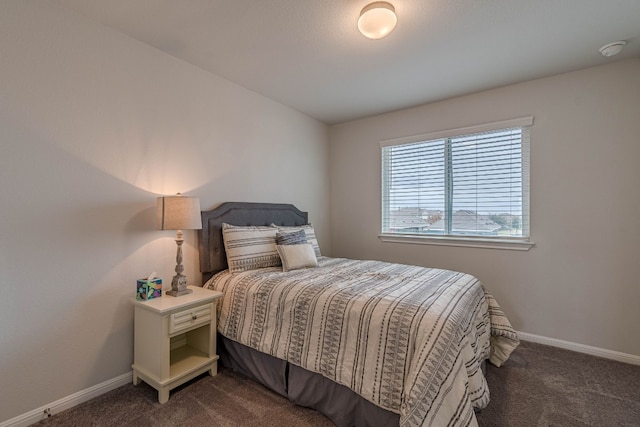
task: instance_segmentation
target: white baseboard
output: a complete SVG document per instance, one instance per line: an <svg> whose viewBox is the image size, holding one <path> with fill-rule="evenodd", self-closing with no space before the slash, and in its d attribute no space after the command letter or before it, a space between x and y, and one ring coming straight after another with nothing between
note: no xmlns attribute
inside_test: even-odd
<svg viewBox="0 0 640 427"><path fill-rule="evenodd" d="M48 417L47 412L52 415L71 408L105 393L132 382L132 372L129 372L91 387L68 396L8 420L0 423L0 427L25 427L42 420Z"/></svg>
<svg viewBox="0 0 640 427"><path fill-rule="evenodd" d="M561 348L577 352L591 355L626 363L636 365L640 365L640 356L615 351L587 345L536 335L523 332L517 332L519 338L525 341Z"/></svg>

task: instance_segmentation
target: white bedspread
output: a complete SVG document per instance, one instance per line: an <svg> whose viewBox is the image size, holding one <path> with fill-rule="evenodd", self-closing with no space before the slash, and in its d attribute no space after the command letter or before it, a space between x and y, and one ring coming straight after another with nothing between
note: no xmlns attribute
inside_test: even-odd
<svg viewBox="0 0 640 427"><path fill-rule="evenodd" d="M493 298L476 278L465 273L372 261L361 261L320 257L319 267L282 273L281 268L268 268L233 274L222 272L212 278L205 286L223 292L225 296L219 301L218 331L230 339L322 375L351 389L374 404L401 415L401 426L440 426L477 425L473 408L484 408L489 403L489 390L481 370L481 362L487 358L499 367L518 344L516 333Z"/></svg>

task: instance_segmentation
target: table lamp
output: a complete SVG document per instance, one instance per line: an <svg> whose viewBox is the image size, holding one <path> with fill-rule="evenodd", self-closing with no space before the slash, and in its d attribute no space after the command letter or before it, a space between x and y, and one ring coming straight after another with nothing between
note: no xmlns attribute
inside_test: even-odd
<svg viewBox="0 0 640 427"><path fill-rule="evenodd" d="M166 294L175 297L191 293L192 291L187 288L187 277L182 274L184 270L182 263L183 257L182 253L183 235L182 230L202 229L202 225L199 199L195 197L185 197L179 193L175 196L166 196L157 198L157 209L158 229L163 230L177 230L176 242L177 246L176 266L175 270L176 274L172 279L171 288Z"/></svg>

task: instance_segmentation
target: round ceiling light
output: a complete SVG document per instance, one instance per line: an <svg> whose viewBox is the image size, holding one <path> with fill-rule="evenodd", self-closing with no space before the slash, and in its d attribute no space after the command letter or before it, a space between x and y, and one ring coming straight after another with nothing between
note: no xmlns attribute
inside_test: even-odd
<svg viewBox="0 0 640 427"><path fill-rule="evenodd" d="M616 55L620 53L625 45L626 45L626 41L617 41L605 45L600 48L599 51L603 56L608 57Z"/></svg>
<svg viewBox="0 0 640 427"><path fill-rule="evenodd" d="M358 22L358 28L365 37L372 39L379 39L384 37L390 33L395 27L397 23L397 18L394 6L388 2L378 1L369 4L362 9Z"/></svg>

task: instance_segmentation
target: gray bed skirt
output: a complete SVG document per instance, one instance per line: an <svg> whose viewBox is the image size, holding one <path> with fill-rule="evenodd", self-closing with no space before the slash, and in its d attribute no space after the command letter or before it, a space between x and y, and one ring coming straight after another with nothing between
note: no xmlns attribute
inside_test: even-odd
<svg viewBox="0 0 640 427"><path fill-rule="evenodd" d="M318 374L309 371L280 359L257 351L218 334L218 352L223 365L248 377L287 398L292 402L298 405L315 409L324 414L338 426L343 427L360 426L399 426L399 415L381 408L361 397L345 386L336 383Z"/></svg>

